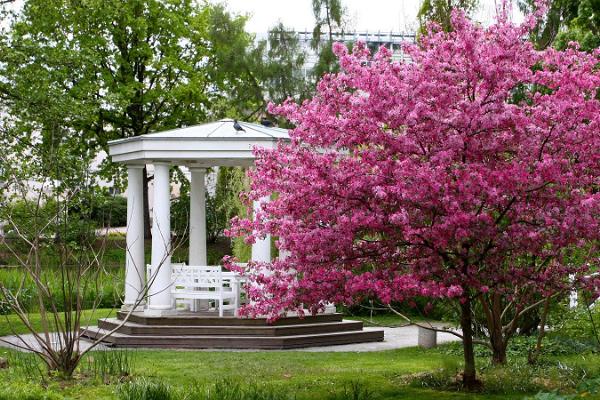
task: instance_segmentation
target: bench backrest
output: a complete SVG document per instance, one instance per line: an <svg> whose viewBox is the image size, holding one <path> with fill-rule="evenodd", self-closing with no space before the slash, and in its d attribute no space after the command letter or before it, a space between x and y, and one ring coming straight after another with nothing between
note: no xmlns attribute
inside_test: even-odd
<svg viewBox="0 0 600 400"><path fill-rule="evenodd" d="M175 288L201 288L204 290L221 290L223 283L222 270L220 266L178 266L180 265L172 267L172 275Z"/></svg>

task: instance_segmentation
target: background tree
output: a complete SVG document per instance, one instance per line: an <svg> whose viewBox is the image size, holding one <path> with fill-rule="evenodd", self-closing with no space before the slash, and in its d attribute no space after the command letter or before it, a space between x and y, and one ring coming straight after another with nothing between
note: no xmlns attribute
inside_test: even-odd
<svg viewBox="0 0 600 400"><path fill-rule="evenodd" d="M453 27L451 20L452 10L462 10L468 15L469 15L476 10L478 4L478 0L423 0L419 9L417 16L420 26L419 30L420 34L426 33L427 25L428 22L436 22L445 31L450 31Z"/></svg>
<svg viewBox="0 0 600 400"><path fill-rule="evenodd" d="M412 62L392 62L390 50L382 49L372 58L364 45L358 45L351 55L341 43L335 46L343 72L323 78L313 99L300 105L288 102L271 110L287 117L297 127L291 131L292 142L273 150L257 150L256 171L251 171L250 201L274 192L278 195L251 219L236 220L232 234L245 236L249 243L267 233L279 238L278 246L291 254L284 260L251 265L247 271L253 284L248 291L254 302L244 310L251 315L265 313L275 318L286 310L318 312L329 302L348 304L374 297L389 305L419 296L451 299L458 310L465 361L463 384L468 387L477 386L473 343L489 346L494 363L506 363L506 348L522 316L551 298L563 296L576 285L596 284L583 278L593 267L600 230L600 194L595 190L600 174L599 142L600 104L595 95L600 83L596 56L572 49L536 51L532 43L521 40L533 23L533 15L521 26L514 26L505 18L486 29L470 21L460 12L453 12L453 30L428 33L407 51ZM473 311L476 306L485 314L485 338L476 338L473 329Z"/></svg>
<svg viewBox="0 0 600 400"><path fill-rule="evenodd" d="M530 35L531 40L535 43L538 48L542 49L554 45L555 41L561 32L568 28L573 20L577 17L579 8L582 3L588 1L574 0L554 0L549 3L546 13L540 20L537 25L532 31ZM520 10L526 13L532 12L536 8L534 0L522 0L518 2Z"/></svg>
<svg viewBox="0 0 600 400"><path fill-rule="evenodd" d="M22 123L23 128L41 118L39 110L51 110L64 135L85 136L87 149L93 156L106 149L108 140L141 135L152 131L179 127L222 117L237 109L237 114L250 113L265 106L262 93L245 63L256 56L246 49L251 47L252 37L244 31L245 18L230 15L222 6L201 5L191 0L136 0L123 3L116 0L90 0L85 2L28 0L20 13L12 19L9 31L2 39L0 57L0 90L7 104L7 112ZM116 168L106 159L101 172L106 178L115 179ZM146 237L151 234L147 199L147 184L152 177L145 174Z"/></svg>
<svg viewBox="0 0 600 400"><path fill-rule="evenodd" d="M292 29L285 27L281 22L270 30L268 34L268 49L266 52L267 61L265 66L263 84L267 93L267 97L269 101L277 103L283 102L288 98L292 98L298 101L308 97L313 91L311 87L314 83L306 71L307 54L301 45L298 35Z"/></svg>
<svg viewBox="0 0 600 400"><path fill-rule="evenodd" d="M337 60L332 50L333 40L333 34L337 32L343 33L344 25L343 16L344 18L344 11L341 0L312 0L313 12L315 19L315 25L311 42L311 46L317 53L317 61L313 69L313 75L318 80L323 74L336 71L337 69L336 62ZM323 34L325 34L327 39L323 42Z"/></svg>
<svg viewBox="0 0 600 400"><path fill-rule="evenodd" d="M600 47L600 2L592 0L582 0L578 1L572 0L572 11L578 2L577 10L572 19L565 18L565 23L566 29L558 33L555 42L555 47L562 49L566 48L571 41L575 41L579 43L582 49L586 51L592 51Z"/></svg>

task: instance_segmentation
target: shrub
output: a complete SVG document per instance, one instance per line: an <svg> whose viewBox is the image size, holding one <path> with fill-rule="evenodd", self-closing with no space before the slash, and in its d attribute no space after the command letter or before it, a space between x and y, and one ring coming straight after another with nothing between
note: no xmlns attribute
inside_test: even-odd
<svg viewBox="0 0 600 400"><path fill-rule="evenodd" d="M574 308L569 308L565 305L556 309L550 316L550 323L553 329L552 336L559 337L579 341L600 347L598 332L597 330L600 329L600 306L593 306L588 309L584 304L580 304Z"/></svg>
<svg viewBox="0 0 600 400"><path fill-rule="evenodd" d="M106 195L104 196L98 196L96 203L92 205L91 217L99 227L122 227L127 225L127 198L120 196L110 196Z"/></svg>
<svg viewBox="0 0 600 400"><path fill-rule="evenodd" d="M82 369L92 375L96 378L106 382L110 381L110 378L115 377L121 379L132 375L134 363L134 353L126 349L116 349L112 350L99 350L89 353L85 363Z"/></svg>

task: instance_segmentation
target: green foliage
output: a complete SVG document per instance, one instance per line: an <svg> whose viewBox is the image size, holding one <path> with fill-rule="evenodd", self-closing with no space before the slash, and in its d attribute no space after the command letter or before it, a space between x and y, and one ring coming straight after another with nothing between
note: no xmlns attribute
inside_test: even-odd
<svg viewBox="0 0 600 400"><path fill-rule="evenodd" d="M318 54L318 59L312 71L314 77L318 80L326 73L336 72L339 67L335 56L332 51L333 37L333 33L337 31L343 31L345 23L344 18L345 11L340 0L312 0L313 12L316 22L313 32L311 46ZM322 34L326 34L328 40L322 41Z"/></svg>
<svg viewBox="0 0 600 400"><path fill-rule="evenodd" d="M106 150L108 140L141 135L149 132L190 125L227 116L249 117L265 107L264 91L260 76L264 49L253 45L253 37L244 30L246 18L231 14L222 5L186 0L161 1L157 0L92 0L81 2L54 0L26 0L21 11L4 20L6 29L0 34L0 91L2 98L3 133L0 144L20 148L23 156L27 149L36 146L52 150L61 159L47 168L42 157L38 166L44 177L59 179L59 184L67 189L81 187L81 181L75 173L82 160L93 161L101 150ZM106 157L98 171L87 172L122 186L123 168L118 168ZM7 158L2 162L9 166L12 160Z"/></svg>
<svg viewBox="0 0 600 400"><path fill-rule="evenodd" d="M423 0L417 15L420 24L419 33L424 34L427 28L427 23L432 22L438 23L444 31L449 31L452 29L451 18L452 10L457 9L462 10L468 14L471 14L476 8L478 4L478 0Z"/></svg>
<svg viewBox="0 0 600 400"><path fill-rule="evenodd" d="M0 209L0 220L10 221L5 228L6 237L17 249L24 251L30 247L30 242L37 237L42 229L46 240L45 246L54 247L56 243L51 242L63 241L74 246L81 243L88 243L94 241L96 224L94 220L90 218L90 210L80 203L89 200L81 198L72 198L73 202L67 203L50 197L46 197L38 202L29 200L18 200L6 202ZM59 220L58 224L51 222Z"/></svg>
<svg viewBox="0 0 600 400"><path fill-rule="evenodd" d="M264 85L268 93L269 100L275 103L280 103L284 101L288 98L292 98L296 101L299 102L308 97L311 92L310 86L312 84L306 76L303 70L308 56L301 45L297 34L280 23L269 30L268 36L268 51L266 52L267 60L263 70L264 78L263 77ZM279 125L285 122L281 120Z"/></svg>
<svg viewBox="0 0 600 400"><path fill-rule="evenodd" d="M239 198L240 193L247 188L245 172L242 168L234 167L219 167L217 174L215 193L213 194L209 191L205 191L207 238L207 243L216 243L219 238L222 237L224 230L229 226L229 222L233 217L245 214L245 208L242 204ZM188 235L190 202L189 189L189 182L185 178L181 180L182 184L179 197L172 202L171 213L171 226L177 235L186 239Z"/></svg>
<svg viewBox="0 0 600 400"><path fill-rule="evenodd" d="M559 49L565 49L570 42L574 41L579 43L581 49L585 51L592 51L600 46L600 3L596 0L551 0L549 4L548 11L531 34L531 39L538 48L545 48L549 46L553 46ZM523 12L529 12L534 9L534 0L520 0L519 5Z"/></svg>
<svg viewBox="0 0 600 400"><path fill-rule="evenodd" d="M82 286L87 280L94 280L93 285L89 284L81 294L81 301L84 308L96 307L103 308L120 307L124 288L124 268L117 269L101 269L97 271L89 271L81 279ZM13 293L18 293L19 302L22 308L28 312L39 312L38 290L30 274L26 274L22 268L0 269L0 281L5 288ZM59 266L48 266L40 275L49 289L53 293L61 293L64 283ZM44 297L44 305L49 308L52 302L60 313L68 309L67 301L69 301L68 297L62 296L53 296L52 298ZM0 296L0 314L10 314L12 310L5 297Z"/></svg>
<svg viewBox="0 0 600 400"><path fill-rule="evenodd" d="M99 195L96 200L96 202L93 206L91 212L91 217L98 227L123 227L127 225L127 199L122 196Z"/></svg>
<svg viewBox="0 0 600 400"><path fill-rule="evenodd" d="M567 29L558 33L556 38L555 47L562 49L566 48L570 41L574 41L578 42L583 50L588 51L592 51L596 49L600 46L600 3L596 0L572 0L568 2L573 10L577 4L576 13L571 12L570 16L573 17L565 22Z"/></svg>
<svg viewBox="0 0 600 400"><path fill-rule="evenodd" d="M587 340L578 340L574 338L559 336L553 333L544 338L542 345L541 355L545 357L574 355L588 353L595 350L595 346ZM527 356L529 352L533 350L536 344L537 336L515 336L509 343L507 350L507 356L509 360L519 359ZM461 355L463 350L461 342L453 342L440 347L438 351L450 355ZM488 346L475 345L475 353L477 357L491 357L492 353Z"/></svg>
<svg viewBox="0 0 600 400"><path fill-rule="evenodd" d="M598 331L600 327L600 308L596 306L587 307L581 300L580 303L576 308L569 308L566 304L562 304L551 312L549 316L549 322L553 329L552 336L564 340L579 341L577 342L585 343L590 347L600 349L600 339Z"/></svg>
<svg viewBox="0 0 600 400"><path fill-rule="evenodd" d="M522 354L520 358L512 361L507 365L503 366L488 365L479 369L479 375L483 384L482 392L488 394L505 394L545 392L550 391L570 391L579 390L585 382L589 380L589 386L594 386L593 382L597 381L600 372L597 366L591 368L574 365L570 366L550 359L546 363L533 365L528 364ZM457 363L450 362L439 369L413 375L407 378L410 385L416 387L422 387L440 390L461 390L461 374L462 367Z"/></svg>
<svg viewBox="0 0 600 400"><path fill-rule="evenodd" d="M221 167L219 169L216 186L215 201L218 212L214 214L220 218L225 229L229 226L229 222L233 217L238 216L243 219L247 214L247 207L242 201L240 194L249 189L249 183L247 179L245 169L236 167ZM237 237L232 240L232 254L241 262L246 262L250 259L251 253L251 247L244 243L243 239Z"/></svg>

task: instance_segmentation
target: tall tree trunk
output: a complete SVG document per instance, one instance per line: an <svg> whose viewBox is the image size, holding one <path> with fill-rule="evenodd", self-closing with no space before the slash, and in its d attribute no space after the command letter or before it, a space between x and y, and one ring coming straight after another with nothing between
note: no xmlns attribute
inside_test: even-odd
<svg viewBox="0 0 600 400"><path fill-rule="evenodd" d="M488 317L488 329L489 329L492 348L492 363L495 365L505 365L507 361L506 352L508 341L503 332L502 317L502 300L499 293L492 293L492 302L491 311ZM484 301L483 297L481 301Z"/></svg>
<svg viewBox="0 0 600 400"><path fill-rule="evenodd" d="M461 326L463 338L464 363L463 382L464 387L468 389L473 389L478 386L478 382L476 378L475 359L474 354L473 335L471 301L468 296L464 303L461 304Z"/></svg>
<svg viewBox="0 0 600 400"><path fill-rule="evenodd" d="M497 365L504 365L507 363L507 359L506 352L507 344L502 337L501 333L499 336L494 335L491 339L492 349L492 364Z"/></svg>
<svg viewBox="0 0 600 400"><path fill-rule="evenodd" d="M144 239L151 239L152 235L151 230L150 215L148 194L149 194L148 186L150 180L149 180L146 167L144 167L143 172L143 195L144 217Z"/></svg>

